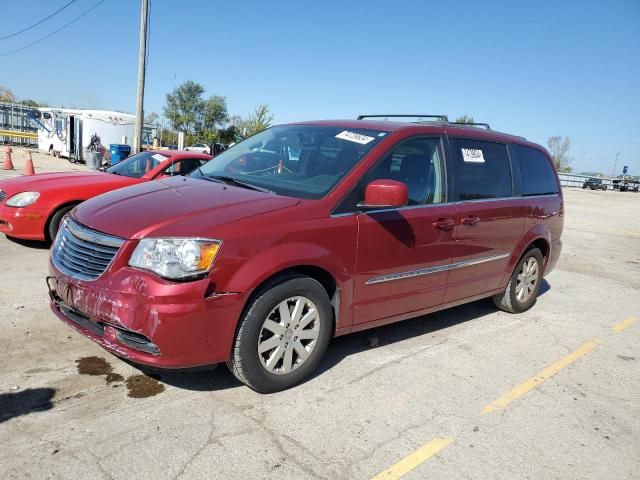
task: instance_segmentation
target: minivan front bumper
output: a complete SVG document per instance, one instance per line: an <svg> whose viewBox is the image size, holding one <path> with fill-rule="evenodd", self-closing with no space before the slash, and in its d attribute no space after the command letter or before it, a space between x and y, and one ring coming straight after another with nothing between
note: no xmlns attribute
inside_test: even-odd
<svg viewBox="0 0 640 480"><path fill-rule="evenodd" d="M106 272L105 277L92 281L81 281L63 274L50 262L47 283L51 300L50 306L56 316L82 334L112 353L135 363L162 368L183 368L213 364L228 360L238 319L243 308L244 294L215 294L209 278L191 282L178 283L165 280L151 273L127 267L114 272Z"/></svg>

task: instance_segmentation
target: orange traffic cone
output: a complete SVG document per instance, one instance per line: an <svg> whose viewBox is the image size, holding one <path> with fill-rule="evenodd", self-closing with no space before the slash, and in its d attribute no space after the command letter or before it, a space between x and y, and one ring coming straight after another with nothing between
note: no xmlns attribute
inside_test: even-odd
<svg viewBox="0 0 640 480"><path fill-rule="evenodd" d="M11 152L12 150L10 146L5 146L4 153L4 159L3 170L14 170L14 168L11 157Z"/></svg>
<svg viewBox="0 0 640 480"><path fill-rule="evenodd" d="M27 159L25 165L24 175L33 175L35 174L33 162L32 158L32 154L30 150L27 150Z"/></svg>

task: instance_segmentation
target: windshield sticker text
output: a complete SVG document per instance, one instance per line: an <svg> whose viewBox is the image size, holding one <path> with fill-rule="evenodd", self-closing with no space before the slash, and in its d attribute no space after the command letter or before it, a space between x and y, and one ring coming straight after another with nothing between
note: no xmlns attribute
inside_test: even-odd
<svg viewBox="0 0 640 480"><path fill-rule="evenodd" d="M464 162L479 163L485 163L485 161L482 150L478 149L469 149L461 148Z"/></svg>
<svg viewBox="0 0 640 480"><path fill-rule="evenodd" d="M376 138L348 131L344 131L334 136L336 138L353 142L365 145L374 140Z"/></svg>

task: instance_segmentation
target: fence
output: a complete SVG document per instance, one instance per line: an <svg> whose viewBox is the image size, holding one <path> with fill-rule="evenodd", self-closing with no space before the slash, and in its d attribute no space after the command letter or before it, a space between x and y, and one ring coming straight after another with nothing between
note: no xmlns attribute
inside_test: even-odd
<svg viewBox="0 0 640 480"><path fill-rule="evenodd" d="M583 175L568 173L559 173L560 182L563 187L577 187L582 188L584 182L589 178L594 178L587 175ZM607 186L608 190L613 188L613 184L611 180L606 178L600 178L603 184Z"/></svg>
<svg viewBox="0 0 640 480"><path fill-rule="evenodd" d="M38 141L38 128L31 120L28 115L29 112L33 112L36 108L18 104L0 102L0 143L27 146L37 145Z"/></svg>

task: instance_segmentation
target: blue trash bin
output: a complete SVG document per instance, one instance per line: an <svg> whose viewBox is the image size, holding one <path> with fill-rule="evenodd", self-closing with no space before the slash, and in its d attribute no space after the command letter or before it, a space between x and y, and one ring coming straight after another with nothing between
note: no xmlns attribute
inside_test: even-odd
<svg viewBox="0 0 640 480"><path fill-rule="evenodd" d="M124 144L110 144L109 148L111 156L111 163L115 164L126 158L130 155L131 151L131 146Z"/></svg>

